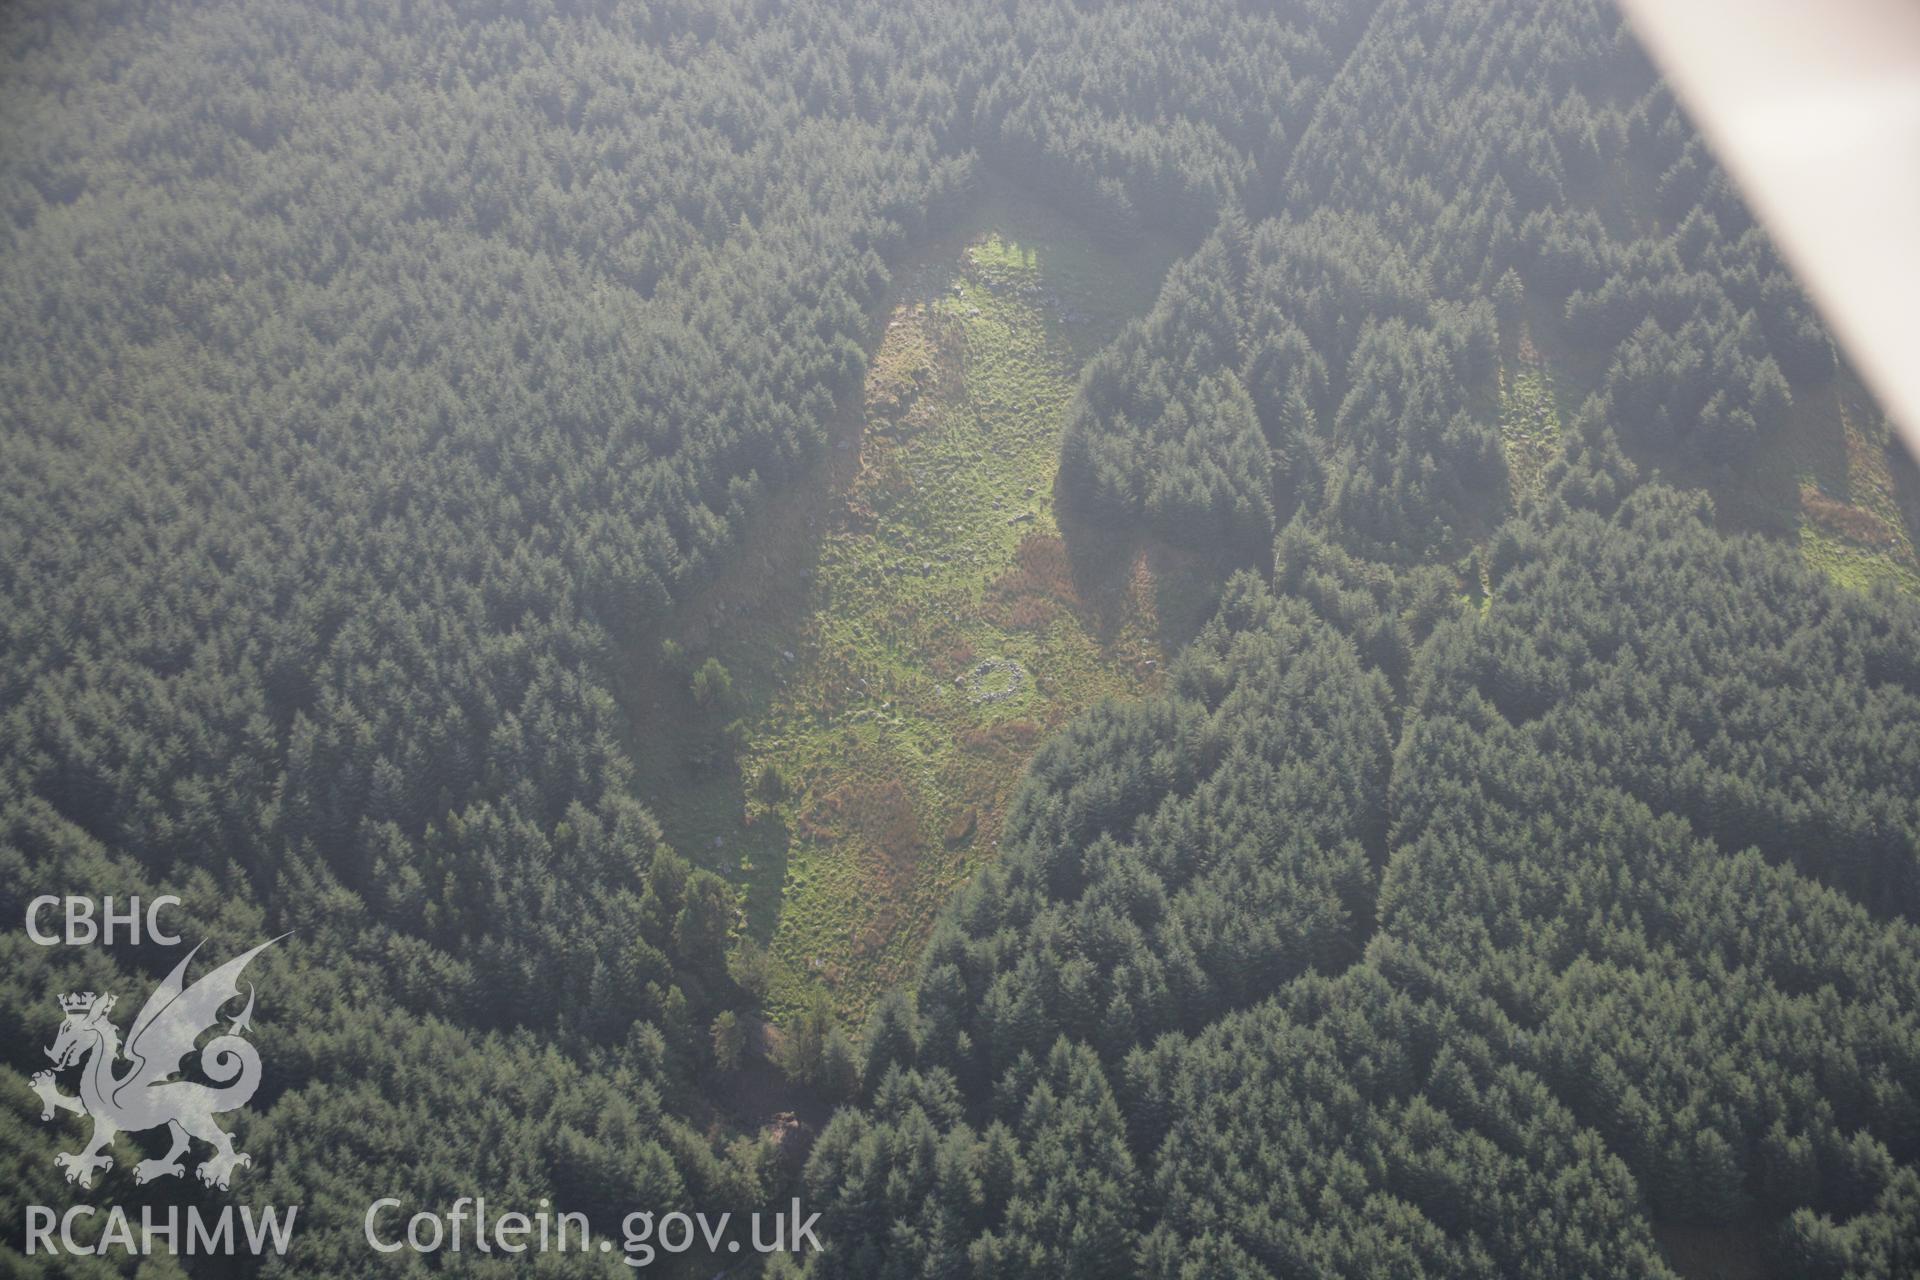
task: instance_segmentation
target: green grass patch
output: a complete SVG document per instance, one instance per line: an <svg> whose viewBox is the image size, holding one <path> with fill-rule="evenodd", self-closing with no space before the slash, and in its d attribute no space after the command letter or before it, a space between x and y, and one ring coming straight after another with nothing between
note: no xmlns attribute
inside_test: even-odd
<svg viewBox="0 0 1920 1280"><path fill-rule="evenodd" d="M1819 569L1840 585L1859 590L1871 590L1882 582L1920 597L1920 573L1882 549L1867 547L1832 533L1810 520L1801 522L1799 544L1803 557L1809 565Z"/></svg>
<svg viewBox="0 0 1920 1280"><path fill-rule="evenodd" d="M1522 367L1503 374L1500 410L1500 436L1508 467L1510 490L1516 505L1522 497L1539 497L1542 491L1542 474L1561 444L1561 420L1550 379L1539 367Z"/></svg>
<svg viewBox="0 0 1920 1280"><path fill-rule="evenodd" d="M1900 449L1861 386L1849 379L1839 379L1830 390L1831 413L1838 430L1838 461L1819 471L1801 473L1796 534L1805 559L1841 585L1868 590L1882 583L1920 596L1920 559L1916 554L1913 531L1900 499L1893 451Z"/></svg>

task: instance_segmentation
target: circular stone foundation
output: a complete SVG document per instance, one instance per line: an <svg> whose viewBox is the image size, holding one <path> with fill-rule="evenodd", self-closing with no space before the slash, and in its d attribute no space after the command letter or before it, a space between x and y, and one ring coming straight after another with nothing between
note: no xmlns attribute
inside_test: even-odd
<svg viewBox="0 0 1920 1280"><path fill-rule="evenodd" d="M991 703L1011 697L1020 692L1027 680L1027 675L1020 663L1008 658L991 658L977 664L965 677L965 688L971 700L977 704Z"/></svg>

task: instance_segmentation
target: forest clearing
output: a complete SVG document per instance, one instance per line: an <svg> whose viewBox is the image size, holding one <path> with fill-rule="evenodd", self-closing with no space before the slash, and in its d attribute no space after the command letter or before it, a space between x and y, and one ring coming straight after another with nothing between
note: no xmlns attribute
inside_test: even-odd
<svg viewBox="0 0 1920 1280"><path fill-rule="evenodd" d="M1185 576L1163 583L1151 555L1127 548L1119 564L1096 547L1075 564L1053 506L1060 433L1082 363L1151 303L1171 246L1120 256L1102 250L1067 218L1009 187L996 184L962 224L897 272L857 412L842 414L825 462L746 533L744 546L712 586L677 612L670 675L637 682L646 712L707 730L634 745L641 795L674 845L741 888L748 933L772 951L771 1016L789 1018L824 988L849 1025L857 1025L875 994L907 977L936 910L995 849L1005 805L1036 745L1069 716L1107 697L1134 697L1153 686L1169 652L1160 634L1163 609L1185 620L1202 611ZM731 691L722 705L700 706L688 681L709 658L725 668Z"/></svg>

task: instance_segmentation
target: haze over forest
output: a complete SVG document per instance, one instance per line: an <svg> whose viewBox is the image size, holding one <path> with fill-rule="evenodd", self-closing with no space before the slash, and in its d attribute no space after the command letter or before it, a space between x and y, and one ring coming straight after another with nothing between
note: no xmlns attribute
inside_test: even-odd
<svg viewBox="0 0 1920 1280"><path fill-rule="evenodd" d="M435 1209L464 1193L527 1212L544 1197L613 1236L627 1212L819 1210L820 1254L660 1257L659 1273L869 1278L1915 1277L1920 1255L1920 472L1612 6L1602 0L22 0L0 7L0 919L4 1260L15 1275L631 1275L620 1255L390 1259L367 1249L361 1217L375 1195ZM262 1088L227 1124L254 1160L227 1188L134 1182L136 1134L84 1193L54 1163L84 1130L33 1095L68 992L118 992L128 1014L181 958L163 946L39 947L17 925L39 893L181 898L172 926L212 964L289 931L249 968ZM24 1206L299 1204L301 1229L286 1255L203 1260L24 1257Z"/></svg>

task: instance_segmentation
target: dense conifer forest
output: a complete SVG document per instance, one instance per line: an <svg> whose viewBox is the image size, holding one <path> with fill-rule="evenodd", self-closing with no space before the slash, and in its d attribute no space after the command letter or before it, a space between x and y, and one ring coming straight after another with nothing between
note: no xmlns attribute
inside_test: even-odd
<svg viewBox="0 0 1920 1280"><path fill-rule="evenodd" d="M842 1277L1795 1276L1888 1280L1920 1274L1920 576L1895 445L1797 285L1612 8L1600 0L655 0L23 1L0 11L0 935L5 1251L21 1275L180 1275L164 1260L21 1258L23 1207L74 1197L52 1157L75 1141L29 1091L66 991L117 991L130 1009L180 958L161 947L38 947L18 926L35 894L180 896L179 932L223 957L291 930L255 963L264 1087L232 1129L259 1159L230 1190L135 1186L127 1146L93 1193L123 1203L266 1201L304 1206L294 1249L220 1274L390 1275L360 1234L369 1199L552 1201L612 1234L627 1211L818 1209L824 1252L769 1261L663 1257L661 1271ZM1034 740L997 841L932 926L910 980L857 1008L823 984L801 1013L770 1006L765 947L723 865L669 838L636 780L635 737L685 742L692 769L734 768L739 674L674 642L673 619L747 549L779 497L816 482L861 399L904 268L963 222L991 183L1028 192L1112 255L1177 250L1151 306L1088 359L1062 425L1053 494L1068 550L1137 545L1206 584L1207 608L1139 697L1096 702ZM1778 457L1820 429L1887 492L1794 476L1786 532L1751 517ZM624 696L634 665L685 694L665 712ZM618 1256L541 1259L540 1274L630 1274ZM739 785L770 802L798 784L770 768Z"/></svg>

